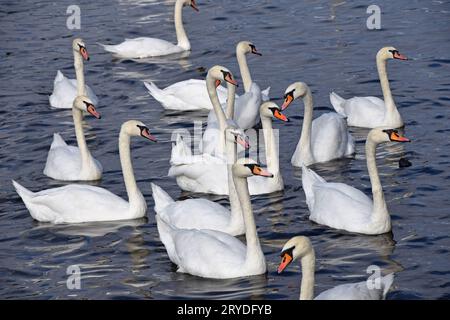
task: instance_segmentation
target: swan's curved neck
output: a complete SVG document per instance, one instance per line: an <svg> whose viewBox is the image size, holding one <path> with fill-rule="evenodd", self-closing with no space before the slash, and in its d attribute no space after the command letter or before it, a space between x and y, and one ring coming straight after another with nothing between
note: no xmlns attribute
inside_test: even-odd
<svg viewBox="0 0 450 320"><path fill-rule="evenodd" d="M279 155L278 151L279 145L275 142L279 141L279 134L275 135L272 125L272 119L268 117L262 116L261 115L261 119L263 131L265 147L266 158L266 162L268 171L275 175L275 174L279 172Z"/></svg>
<svg viewBox="0 0 450 320"><path fill-rule="evenodd" d="M246 260L245 265L254 265L260 263L265 263L265 259L260 244L257 232L251 204L250 196L249 192L247 179L239 177L233 175L233 179L240 202L243 214L244 221L245 227L246 243L247 247Z"/></svg>
<svg viewBox="0 0 450 320"><path fill-rule="evenodd" d="M230 226L236 226L242 222L242 212L241 207L236 188L233 182L232 165L235 163L237 155L236 144L230 141L226 141L227 164L228 176L228 182L229 196L231 216L230 217Z"/></svg>
<svg viewBox="0 0 450 320"><path fill-rule="evenodd" d="M181 0L178 0L175 5L174 14L175 27L177 39L177 45L185 50L190 50L191 46L183 25L182 15L183 7L183 3L185 3Z"/></svg>
<svg viewBox="0 0 450 320"><path fill-rule="evenodd" d="M236 87L236 86L227 82L227 101L226 118L229 119L234 119L235 95Z"/></svg>
<svg viewBox="0 0 450 320"><path fill-rule="evenodd" d="M143 196L137 185L134 174L133 167L131 162L130 141L130 136L122 130L121 131L119 137L119 150L121 166L130 206L132 208L141 204Z"/></svg>
<svg viewBox="0 0 450 320"><path fill-rule="evenodd" d="M389 216L379 176L378 171L376 164L376 149L377 143L369 136L366 142L365 147L367 166L372 187L373 201L374 206L372 219L374 221L383 220L385 221Z"/></svg>
<svg viewBox="0 0 450 320"><path fill-rule="evenodd" d="M313 103L312 96L311 92L309 88L307 88L306 93L303 99L304 103L304 115L301 133L299 144L300 143L302 158L304 162L308 157L312 157L311 144L311 132L312 128L313 110Z"/></svg>
<svg viewBox="0 0 450 320"><path fill-rule="evenodd" d="M223 154L225 150L225 137L226 121L226 117L218 98L214 78L208 76L206 83L209 96L215 113L218 120L219 128L219 144L218 148L219 154Z"/></svg>
<svg viewBox="0 0 450 320"><path fill-rule="evenodd" d="M83 59L79 52L78 52L74 50L74 66L76 75L77 89L77 96L84 95L86 95L85 88L84 72L84 68Z"/></svg>
<svg viewBox="0 0 450 320"><path fill-rule="evenodd" d="M76 137L79 150L80 150L81 160L81 170L82 170L87 166L89 166L91 159L91 155L87 146L82 125L83 115L82 111L74 107L73 106L72 111L73 117Z"/></svg>
<svg viewBox="0 0 450 320"><path fill-rule="evenodd" d="M376 61L377 65L377 68L384 99L385 104L388 112L393 110L396 109L395 102L394 102L390 88L389 81L388 79L386 65L387 67L387 60L381 57L377 57Z"/></svg>
<svg viewBox="0 0 450 320"><path fill-rule="evenodd" d="M302 273L300 293L300 300L312 300L314 297L315 272L315 254L314 249L311 248L311 251L301 258L301 263Z"/></svg>
<svg viewBox="0 0 450 320"><path fill-rule="evenodd" d="M241 76L243 83L245 92L249 92L252 82L252 80L247 62L246 55L246 53L238 47L237 47L236 51L236 55L240 71Z"/></svg>

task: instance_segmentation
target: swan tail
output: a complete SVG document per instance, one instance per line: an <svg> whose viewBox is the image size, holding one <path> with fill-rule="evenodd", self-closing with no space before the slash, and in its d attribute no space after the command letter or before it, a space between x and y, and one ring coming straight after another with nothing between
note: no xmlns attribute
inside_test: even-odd
<svg viewBox="0 0 450 320"><path fill-rule="evenodd" d="M394 273L391 273L381 278L381 281L383 289L383 301L386 297L386 296L392 285L394 280Z"/></svg>
<svg viewBox="0 0 450 320"><path fill-rule="evenodd" d="M176 144L172 147L170 163L171 165L175 165L186 164L186 160L187 158L192 156L191 150L190 149L186 144L182 138L180 134L177 134L176 140Z"/></svg>
<svg viewBox="0 0 450 320"><path fill-rule="evenodd" d="M63 73L59 70L57 70L57 72L56 76L54 80L54 83L62 81L64 78L64 77Z"/></svg>
<svg viewBox="0 0 450 320"><path fill-rule="evenodd" d="M331 92L330 95L330 101L333 106L333 107L337 113L345 117L347 117L347 116L343 107L343 105L345 101L346 100L334 92Z"/></svg>
<svg viewBox="0 0 450 320"><path fill-rule="evenodd" d="M157 229L158 229L159 236L161 241L165 247L168 255L171 261L176 264L179 265L179 261L177 257L175 243L172 234L177 230L165 221L163 219L160 215L156 214Z"/></svg>
<svg viewBox="0 0 450 320"><path fill-rule="evenodd" d="M54 133L53 138L53 140L50 149L51 149L59 147L63 147L67 146L67 145L59 133Z"/></svg>
<svg viewBox="0 0 450 320"><path fill-rule="evenodd" d="M270 86L266 88L267 89L261 91L262 99L264 101L269 101L270 99L269 95L271 87Z"/></svg>
<svg viewBox="0 0 450 320"><path fill-rule="evenodd" d="M170 204L174 202L174 201L167 192L157 185L153 183L151 183L152 193L155 204L154 208L156 213L158 214L166 207Z"/></svg>
<svg viewBox="0 0 450 320"><path fill-rule="evenodd" d="M302 186L304 190L307 204L311 212L314 206L314 194L313 185L318 182L324 182L326 181L312 170L307 168L306 166L302 165Z"/></svg>
<svg viewBox="0 0 450 320"><path fill-rule="evenodd" d="M155 99L159 101L163 95L163 90L162 90L156 86L153 82L145 82L144 80L144 84L147 89L149 92Z"/></svg>
<svg viewBox="0 0 450 320"><path fill-rule="evenodd" d="M117 48L116 50L116 45L107 45L100 43L97 42L97 44L103 47L103 49L109 52L114 53L118 53Z"/></svg>
<svg viewBox="0 0 450 320"><path fill-rule="evenodd" d="M12 183L15 189L18 194L22 199L24 202L34 196L34 192L33 192L26 188L21 185L14 180L12 180Z"/></svg>

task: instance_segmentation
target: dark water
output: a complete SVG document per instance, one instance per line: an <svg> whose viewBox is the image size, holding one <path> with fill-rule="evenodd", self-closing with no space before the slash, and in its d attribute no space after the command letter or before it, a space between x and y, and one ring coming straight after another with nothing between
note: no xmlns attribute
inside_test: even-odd
<svg viewBox="0 0 450 320"><path fill-rule="evenodd" d="M298 299L300 268L296 263L282 276L276 274L280 248L289 237L300 234L311 237L317 255L316 294L339 284L365 280L368 265L379 265L384 273L396 271L396 278L388 299L427 299L450 298L449 212L450 200L449 147L450 93L450 5L448 1L387 1L382 3L382 31L366 30L366 1L214 1L198 0L200 14L185 8L183 17L194 50L187 58L139 62L114 60L98 46L96 42L113 43L137 36L152 36L175 41L172 17L173 1L80 1L83 28L76 32L66 29L66 9L74 1L2 1L0 5L0 186L0 298L149 298L153 299L206 298ZM166 177L171 146L171 131L178 128L192 128L193 120L205 120L206 113L166 113L144 88L142 80L153 80L162 87L184 79L204 77L206 69L216 63L227 66L238 75L238 68L234 57L235 45L240 40L252 40L264 56L248 58L253 78L261 87L272 86L271 96L278 104L285 88L293 81L305 81L312 87L316 108L315 117L331 110L327 94L333 89L346 97L357 95L381 95L374 60L375 53L381 46L392 45L411 58L408 62L390 61L388 68L393 93L406 125L405 134L414 141L406 145L385 145L378 148L378 165L393 224L393 234L372 237L344 234L309 222L299 171L289 164L298 139L303 111L297 103L286 112L292 121L286 124L274 123L281 131L281 161L286 190L280 193L253 197L253 204L260 236L268 265L268 275L224 281L207 280L176 273L158 239L149 182L154 181L175 197L185 197L172 179ZM133 160L138 183L149 204L147 218L136 221L73 226L40 224L33 220L9 181L14 178L33 191L64 185L42 174L53 132L61 132L68 143L75 144L71 113L67 110L50 110L48 100L56 70L61 69L67 76L74 77L70 44L73 36L82 36L87 44L92 59L85 66L86 80L100 98L101 120L86 118L89 149L106 169L100 185L126 198L118 157L117 139L120 123L131 118L144 121L160 141L157 145L138 139L133 141ZM357 141L357 155L354 159L313 166L326 180L346 182L370 194L370 186L363 153L366 130L351 130ZM67 290L65 268L78 263L83 273L81 290ZM412 163L412 167L398 169L398 159L406 156ZM227 199L216 197L222 204Z"/></svg>

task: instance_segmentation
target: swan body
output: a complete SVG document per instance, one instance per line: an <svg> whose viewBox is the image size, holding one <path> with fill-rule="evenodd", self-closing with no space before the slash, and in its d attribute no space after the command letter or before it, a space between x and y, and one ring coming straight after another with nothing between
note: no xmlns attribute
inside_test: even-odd
<svg viewBox="0 0 450 320"><path fill-rule="evenodd" d="M392 273L385 276L379 277L380 285L379 289L374 288L369 290L368 286L367 281L363 281L356 283L354 283L339 285L333 288L324 291L314 298L314 300L385 300L387 294L389 290L392 285L394 279L394 275Z"/></svg>
<svg viewBox="0 0 450 320"><path fill-rule="evenodd" d="M72 109L72 104L77 95L77 79L69 79L63 75L63 73L58 69L54 82L53 92L49 98L50 105L54 108L67 109ZM86 96L87 95L94 105L98 105L98 98L93 91L88 85L85 85Z"/></svg>
<svg viewBox="0 0 450 320"><path fill-rule="evenodd" d="M376 145L383 142L393 141L406 142L410 140L400 136L395 130L391 129L375 128L369 132L366 143L366 153L367 165L372 186L373 200L359 190L355 188L342 183L331 183L327 182L313 171L303 166L302 169L302 184L305 194L308 207L310 211L310 220L337 229L358 233L372 235L382 234L391 231L391 220L387 208L377 170L375 160L375 153Z"/></svg>
<svg viewBox="0 0 450 320"><path fill-rule="evenodd" d="M101 178L103 169L99 161L93 158L87 146L84 135L82 125L83 112L88 112L97 118L101 118L99 114L96 110L91 100L85 96L78 96L73 103L73 115L78 145L78 147L68 146L61 136L55 132L53 139L47 158L46 164L43 173L47 176L54 179L68 181L87 180L98 180Z"/></svg>
<svg viewBox="0 0 450 320"><path fill-rule="evenodd" d="M130 136L142 136L153 141L157 141L150 134L147 127L140 121L130 120L123 124L120 132L119 143L119 150L123 174L128 196L128 202L107 190L99 187L79 184L72 184L57 188L49 189L38 192L32 192L14 181L13 182L14 187L26 206L33 218L41 222L60 223L77 223L99 221L107 221L124 220L140 218L144 216L146 212L146 202L136 183L131 163L130 150Z"/></svg>
<svg viewBox="0 0 450 320"><path fill-rule="evenodd" d="M184 6L191 6L194 10L198 11L195 0L177 0L175 4L174 15L176 33L178 44L173 44L165 40L155 38L141 37L133 39L127 39L123 42L117 45L107 45L101 44L105 50L123 58L142 58L162 56L179 53L190 50L191 46L183 26L182 15L182 10Z"/></svg>
<svg viewBox="0 0 450 320"><path fill-rule="evenodd" d="M305 107L303 124L300 139L291 160L293 166L300 167L303 165L308 166L315 163L320 163L353 155L355 151L354 139L349 132L345 118L336 113L329 113L323 114L313 121L313 104L311 91L305 83L301 82L295 82L286 89L285 96L285 100L282 109L286 109L292 101L300 97L303 98Z"/></svg>
<svg viewBox="0 0 450 320"><path fill-rule="evenodd" d="M242 209L245 225L245 230L247 245L243 244L240 240L226 233L218 231L205 229L178 229L165 222L161 216L156 215L157 226L160 238L164 245L171 261L178 266L178 272L188 273L192 275L207 278L224 279L256 275L266 273L266 267L265 258L260 245L257 233L247 186L246 178L254 174L271 175L253 162L238 161L232 168L233 179Z"/></svg>
<svg viewBox="0 0 450 320"><path fill-rule="evenodd" d="M392 59L407 60L407 58L401 54L393 47L384 47L378 51L376 58L377 67L384 99L384 100L377 97L355 97L348 99L344 99L332 91L330 95L330 101L336 111L337 112L347 118L347 123L351 126L372 128L384 126L392 128L399 128L404 126L402 118L395 104L390 88L386 68L387 60Z"/></svg>
<svg viewBox="0 0 450 320"><path fill-rule="evenodd" d="M158 186L152 183L152 192L155 203L155 212L165 221L171 225L179 229L207 229L220 231L232 235L240 235L245 232L244 223L238 197L232 181L231 166L235 161L236 157L236 149L235 144L238 143L242 145L247 149L249 145L246 141L246 137L243 131L236 127L227 126L226 134L227 162L225 168L228 173L228 182L230 205L231 209L227 209L221 205L209 200L203 199L189 199L181 201L175 201L163 190Z"/></svg>
<svg viewBox="0 0 450 320"><path fill-rule="evenodd" d="M169 86L164 89L160 89L152 82L149 83L145 82L144 83L149 92L156 100L160 102L164 109L171 110L179 110L184 111L206 109L211 110L212 106L206 86L206 82L204 80L196 79L190 79L176 83ZM220 103L222 104L226 103L227 95L227 89L220 85L217 88L217 93Z"/></svg>
<svg viewBox="0 0 450 320"><path fill-rule="evenodd" d="M283 247L281 254L282 260L278 268L278 273L281 273L289 264L298 259L301 259L302 274L300 296L300 300L384 300L394 280L394 274L389 274L385 276L375 279L374 287L370 288L367 281L340 285L328 290L324 291L314 298L315 270L315 253L309 238L302 236L297 236L290 239ZM375 286L378 282L379 286Z"/></svg>
<svg viewBox="0 0 450 320"><path fill-rule="evenodd" d="M83 59L89 60L89 56L85 45L82 39L77 38L72 41L72 47L74 58L74 64L76 75L76 79L67 79L59 69L54 80L54 84L53 91L49 98L50 105L54 108L71 109L75 98L79 95L87 95L94 105L98 105L98 98L89 86L85 85L84 76L84 70Z"/></svg>

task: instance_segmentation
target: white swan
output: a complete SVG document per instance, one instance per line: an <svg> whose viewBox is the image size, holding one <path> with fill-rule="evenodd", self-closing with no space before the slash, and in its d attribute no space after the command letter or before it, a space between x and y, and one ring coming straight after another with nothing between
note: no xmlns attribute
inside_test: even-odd
<svg viewBox="0 0 450 320"><path fill-rule="evenodd" d="M150 133L148 129L142 122L134 120L129 120L122 125L119 137L119 150L121 165L128 197L127 201L105 189L96 186L77 184L72 184L57 188L49 189L38 192L32 192L19 184L13 180L13 184L17 192L23 201L33 218L41 222L62 223L77 223L99 221L105 221L124 220L140 218L145 215L147 206L145 200L136 183L131 161L130 148L130 136L141 136L152 141L157 141Z"/></svg>
<svg viewBox="0 0 450 320"><path fill-rule="evenodd" d="M98 105L98 98L89 86L85 85L84 76L84 70L83 59L89 60L89 56L85 45L82 39L77 38L72 41L72 46L74 58L74 66L76 75L76 79L69 79L64 76L61 71L58 70L55 78L53 91L49 99L50 105L55 108L71 109L75 98L80 95L87 95L94 105Z"/></svg>
<svg viewBox="0 0 450 320"><path fill-rule="evenodd" d="M304 118L300 138L295 151L291 159L292 165L299 167L303 165L309 166L314 163L319 163L353 155L355 151L354 139L349 132L344 118L336 113L326 113L317 118L313 122L313 101L311 92L308 86L302 82L297 82L290 85L285 92L285 99L281 108L284 110L289 106L292 101L298 98L303 98L304 104Z"/></svg>
<svg viewBox="0 0 450 320"><path fill-rule="evenodd" d="M100 120L100 115L96 110L91 100L85 96L78 96L73 102L73 106L72 110L76 137L78 147L68 146L61 136L55 132L53 139L47 158L46 164L43 173L49 177L54 179L68 181L84 180L84 181L101 179L102 173L102 166L97 160L93 158L87 146L83 130L82 119L83 121L83 112L87 112Z"/></svg>
<svg viewBox="0 0 450 320"><path fill-rule="evenodd" d="M168 175L176 178L177 183L182 190L194 192L208 193L224 195L228 194L228 180L226 172L223 151L217 152L214 156L207 153L195 156L191 155L190 148L179 138L172 150L171 165ZM263 127L263 131L265 142L266 160L269 170L274 174L274 178L262 183L259 177L251 177L249 180L249 186L251 195L269 193L282 190L284 186L279 167L278 148L272 128L271 118L276 118L285 121L289 121L280 111L276 104L267 102L260 106L260 114ZM207 82L208 88L215 110L219 114L220 126L218 130L217 137L221 137L221 134L228 123L233 123L232 120L228 120L218 101L214 86L215 80L224 78L223 70L230 79L233 79L231 73L225 67L215 66L208 71ZM228 90L230 97L228 100L228 107L227 112L232 110L234 89L230 83ZM217 142L219 145L217 150L224 150L223 139L219 138Z"/></svg>
<svg viewBox="0 0 450 320"><path fill-rule="evenodd" d="M300 295L300 300L384 300L394 280L394 274L392 273L374 280L374 288L369 288L367 281L340 285L328 290L324 291L314 298L315 270L315 252L309 238L302 236L297 236L290 239L283 247L281 254L282 259L277 271L280 273L292 262L300 258L301 262L302 273Z"/></svg>
<svg viewBox="0 0 450 320"><path fill-rule="evenodd" d="M145 86L153 97L167 110L178 110L182 111L206 109L210 111L213 107L206 87L206 80L194 79L190 79L175 83L163 89L158 88L153 82L144 82ZM254 45L247 41L238 43L236 50L239 64L244 64L248 72L248 68L245 57L241 58L247 53L251 53L261 55L256 49ZM223 106L227 100L227 89L220 85L221 81L217 79L216 88L219 101ZM254 96L251 94L243 94L245 95L235 97L239 114L242 113L243 107L239 101L240 97L245 98L242 103L246 105L249 100L249 96ZM261 92L262 100L266 101L269 100L268 95L270 87ZM251 79L248 75L245 80L250 87Z"/></svg>
<svg viewBox="0 0 450 320"><path fill-rule="evenodd" d="M267 272L265 258L260 245L252 210L249 192L246 178L255 175L271 177L270 173L264 170L253 161L241 159L232 167L233 179L242 209L245 226L246 245L236 238L228 234L218 231L203 229L178 229L165 222L160 216L156 215L157 226L160 238L166 249L170 260L178 266L178 272L188 273L195 276L210 278L223 279L257 275Z"/></svg>
<svg viewBox="0 0 450 320"><path fill-rule="evenodd" d="M249 146L244 133L241 129L232 126L228 126L225 132L226 138L227 162L226 169L228 173L228 181L230 210L217 203L206 199L189 199L181 201L175 201L160 187L152 183L152 192L155 204L155 211L164 221L177 228L190 229L207 229L220 231L234 236L243 234L245 232L244 223L238 197L232 179L231 165L235 163L236 159L236 143L241 144L245 149Z"/></svg>
<svg viewBox="0 0 450 320"><path fill-rule="evenodd" d="M199 11L196 4L195 0L177 0L175 4L174 14L175 28L178 43L176 45L164 40L155 38L141 37L133 39L127 39L123 42L117 45L107 45L101 44L105 50L123 58L141 58L163 56L188 51L192 48L183 26L182 15L182 10L184 6L191 6L195 11Z"/></svg>
<svg viewBox="0 0 450 320"><path fill-rule="evenodd" d="M377 97L367 96L369 97L354 97L349 99L345 99L333 92L330 95L330 101L336 111L347 118L347 122L350 126L371 128L383 126L394 128L399 128L404 126L402 118L396 107L390 88L386 68L387 60L392 59L407 60L407 57L399 53L399 51L393 47L384 47L377 52L376 59L376 63L384 99L384 101Z"/></svg>
<svg viewBox="0 0 450 320"><path fill-rule="evenodd" d="M410 140L398 134L396 130L391 129L375 128L370 131L368 135L365 147L367 166L372 187L373 201L366 195L358 189L342 183L329 183L314 172L304 166L302 168L302 184L305 194L308 207L310 211L310 215L309 219L317 223L337 229L345 230L351 232L372 235L382 234L391 231L391 219L386 204L376 165L375 152L376 154L376 146L381 143L390 141L409 142Z"/></svg>

